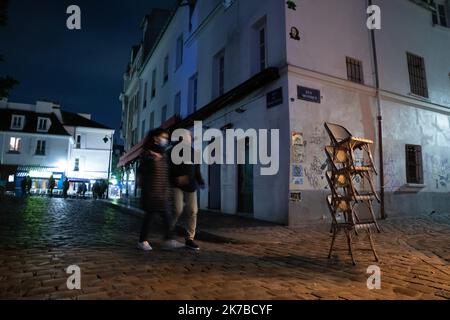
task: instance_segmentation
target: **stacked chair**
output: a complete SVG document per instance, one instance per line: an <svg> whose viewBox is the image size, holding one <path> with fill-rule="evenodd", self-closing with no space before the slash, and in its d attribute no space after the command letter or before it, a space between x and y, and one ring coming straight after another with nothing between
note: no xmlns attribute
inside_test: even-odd
<svg viewBox="0 0 450 320"><path fill-rule="evenodd" d="M325 128L330 138L331 142L329 146L325 147L325 151L328 161L329 169L326 173L326 178L332 193L326 199L332 218L331 232L333 236L328 258L331 258L336 238L340 231L344 232L346 236L350 256L354 265L356 265L353 253L352 238L358 235L358 231L363 230L367 232L371 248L377 262L379 260L374 245L372 234L372 229L380 230L373 209L373 202L376 201L380 202L380 198L376 192L373 184L372 177L377 174L374 163L371 151L372 141L367 139L355 137L344 127L336 124L329 123L325 123ZM360 219L359 212L365 208L370 214L370 218L364 220ZM356 156L358 152L362 156L358 162Z"/></svg>

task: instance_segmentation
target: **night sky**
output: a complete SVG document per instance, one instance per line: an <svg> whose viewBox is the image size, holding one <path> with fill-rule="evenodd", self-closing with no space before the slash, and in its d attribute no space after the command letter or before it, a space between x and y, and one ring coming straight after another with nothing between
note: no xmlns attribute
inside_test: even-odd
<svg viewBox="0 0 450 320"><path fill-rule="evenodd" d="M10 93L9 101L34 104L38 100L59 102L64 110L75 112L91 113L94 119L119 131L120 124L121 104L118 98L123 87L123 74L130 55L131 46L140 42L142 35L139 27L143 17L154 8L172 8L176 0L38 0L11 0L8 12L8 25L0 28L0 51L6 61L0 64L0 75L10 75L21 82ZM66 21L69 16L66 12L67 7L73 4L81 7L81 30L69 31L66 26Z"/></svg>

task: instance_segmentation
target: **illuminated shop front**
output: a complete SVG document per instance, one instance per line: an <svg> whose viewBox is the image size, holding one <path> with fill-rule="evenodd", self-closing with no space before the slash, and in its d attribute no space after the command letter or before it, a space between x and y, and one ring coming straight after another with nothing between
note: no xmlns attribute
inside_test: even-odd
<svg viewBox="0 0 450 320"><path fill-rule="evenodd" d="M21 185L23 180L28 176L31 178L31 191L30 189L32 195L46 195L48 192L49 184L49 180L52 175L55 180L56 184L54 191L54 194L62 193L63 183L65 178L63 170L61 168L40 166L18 166L15 176L16 194L21 194Z"/></svg>

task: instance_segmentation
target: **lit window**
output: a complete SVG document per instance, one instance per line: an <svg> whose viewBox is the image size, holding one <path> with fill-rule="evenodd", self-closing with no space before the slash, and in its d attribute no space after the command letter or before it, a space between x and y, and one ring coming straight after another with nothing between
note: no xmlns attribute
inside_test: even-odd
<svg viewBox="0 0 450 320"><path fill-rule="evenodd" d="M21 138L12 137L10 138L9 151L12 152L16 152L16 153L20 152Z"/></svg>
<svg viewBox="0 0 450 320"><path fill-rule="evenodd" d="M9 183L13 183L15 179L14 180L14 175L9 175L8 180Z"/></svg>
<svg viewBox="0 0 450 320"><path fill-rule="evenodd" d="M13 115L12 119L11 128L12 129L18 130L22 130L24 126L24 116L18 115Z"/></svg>

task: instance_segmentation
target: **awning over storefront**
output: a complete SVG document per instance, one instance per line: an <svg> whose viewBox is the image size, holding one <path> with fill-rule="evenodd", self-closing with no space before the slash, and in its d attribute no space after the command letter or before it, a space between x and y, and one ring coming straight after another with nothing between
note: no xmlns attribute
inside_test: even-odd
<svg viewBox="0 0 450 320"><path fill-rule="evenodd" d="M243 98L252 92L266 85L279 78L279 72L278 68L268 68L219 97L181 121L176 117L172 117L161 126L164 128L172 130L179 128L188 128L193 126L195 121L203 120L209 117L221 109ZM141 155L144 141L142 141L132 148L123 156L119 159L118 167L122 167L136 160Z"/></svg>
<svg viewBox="0 0 450 320"><path fill-rule="evenodd" d="M32 178L34 178L49 179L51 175L54 175L55 180L56 179L61 179L63 175L60 168L51 167L39 166L18 166L17 168L17 172L16 177L22 178L28 176L28 175Z"/></svg>

